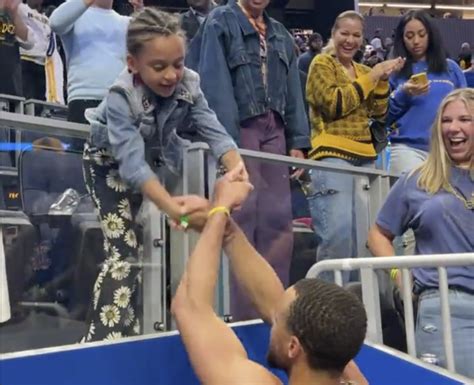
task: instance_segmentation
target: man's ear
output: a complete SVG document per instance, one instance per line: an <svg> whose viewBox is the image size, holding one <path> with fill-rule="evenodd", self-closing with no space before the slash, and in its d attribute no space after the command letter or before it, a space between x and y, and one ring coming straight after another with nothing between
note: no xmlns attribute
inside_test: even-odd
<svg viewBox="0 0 474 385"><path fill-rule="evenodd" d="M303 349L299 340L296 336L292 336L290 339L288 346L288 359L289 357L292 361L293 360L299 356L303 351Z"/></svg>

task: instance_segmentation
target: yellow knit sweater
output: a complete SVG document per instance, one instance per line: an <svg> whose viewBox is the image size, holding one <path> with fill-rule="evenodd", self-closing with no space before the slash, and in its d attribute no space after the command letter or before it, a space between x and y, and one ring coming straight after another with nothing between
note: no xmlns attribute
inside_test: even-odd
<svg viewBox="0 0 474 385"><path fill-rule="evenodd" d="M320 54L313 60L308 74L307 89L307 98L310 108L310 118L312 129L312 149L309 154L312 159L319 159L327 157L336 157L350 160L363 158L370 159L375 159L377 155L372 144L369 123L370 118L380 119L384 117L387 109L389 92L389 86L387 81L373 82L369 74L370 67L353 62L357 79L352 80L342 65L332 56L328 54Z"/></svg>

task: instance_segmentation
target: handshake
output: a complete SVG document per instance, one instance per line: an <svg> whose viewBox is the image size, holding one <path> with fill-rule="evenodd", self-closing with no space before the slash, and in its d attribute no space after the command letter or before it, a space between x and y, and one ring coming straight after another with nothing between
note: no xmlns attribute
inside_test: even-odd
<svg viewBox="0 0 474 385"><path fill-rule="evenodd" d="M196 195L190 195L174 197L172 199L179 205L181 218L178 220L171 218L170 223L171 227L178 230L186 230L190 228L200 232L204 228L210 212L214 207L225 208L230 212L233 210L239 209L253 189L253 186L249 183L247 174L243 163L239 163L236 167L228 172L222 177L216 181L214 188L214 192L212 201Z"/></svg>

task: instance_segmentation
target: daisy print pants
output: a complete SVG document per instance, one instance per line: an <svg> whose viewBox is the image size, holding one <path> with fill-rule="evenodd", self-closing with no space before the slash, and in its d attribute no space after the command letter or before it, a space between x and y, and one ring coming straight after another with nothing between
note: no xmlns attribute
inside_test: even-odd
<svg viewBox="0 0 474 385"><path fill-rule="evenodd" d="M132 205L132 193L121 179L118 172L118 163L106 150L90 147L87 143L84 150L83 163L84 177L88 191L99 211L101 226L104 236L104 247L106 254L106 259L96 280L93 290L93 300L88 319L88 329L82 342L116 339L140 334L140 317L137 305L141 281L141 269L139 263L139 258L141 246L138 241L136 227L134 220L137 205Z"/></svg>

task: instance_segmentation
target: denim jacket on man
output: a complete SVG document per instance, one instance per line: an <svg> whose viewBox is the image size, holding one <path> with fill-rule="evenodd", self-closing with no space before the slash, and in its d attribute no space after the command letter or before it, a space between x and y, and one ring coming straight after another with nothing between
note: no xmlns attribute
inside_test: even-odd
<svg viewBox="0 0 474 385"><path fill-rule="evenodd" d="M214 112L210 110L199 85L199 76L194 72L186 68L183 79L178 85L173 95L168 98L159 98L147 87L140 82L134 81L133 75L124 70L110 89L104 101L96 108L86 110L86 117L91 125L90 143L92 147L109 151L119 164L119 173L123 180L130 186L137 189L147 180L155 176L150 164L162 161L175 175L181 172L185 147L191 142L184 137L191 137L207 143L216 159L228 152L237 148L235 143L219 122Z"/></svg>
<svg viewBox="0 0 474 385"><path fill-rule="evenodd" d="M228 5L215 8L209 15L192 42L186 60L187 66L197 71L201 77L201 87L207 98L210 106L216 113L220 121L235 140L239 141L240 122L261 115L270 109L277 112L283 118L286 128L287 149L299 149L310 148L309 129L301 88L294 43L292 37L282 24L264 14L264 18L267 26L267 63L268 67L267 92L265 90L261 68L260 45L259 35L235 0L231 0Z"/></svg>

